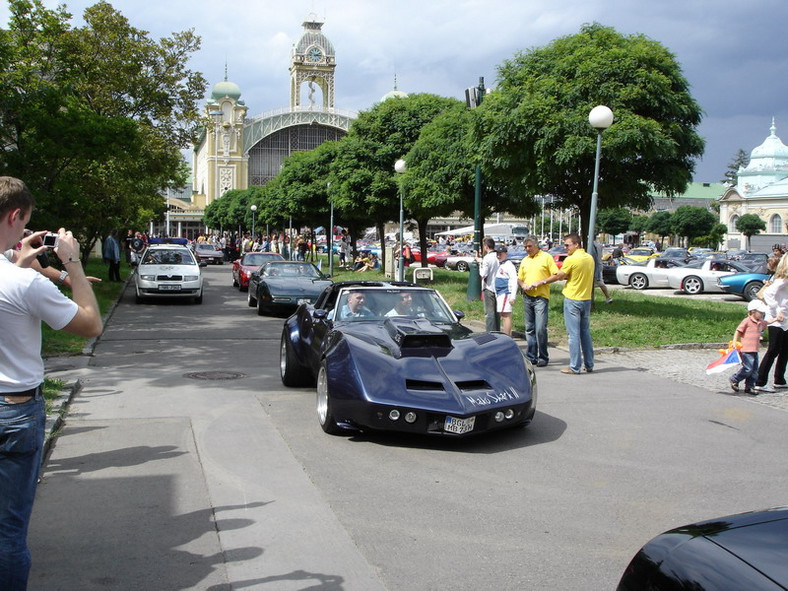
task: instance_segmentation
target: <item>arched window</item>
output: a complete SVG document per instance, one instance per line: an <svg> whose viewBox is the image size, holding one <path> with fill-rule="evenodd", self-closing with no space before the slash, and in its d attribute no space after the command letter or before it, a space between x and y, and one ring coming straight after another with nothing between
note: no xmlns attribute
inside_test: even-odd
<svg viewBox="0 0 788 591"><path fill-rule="evenodd" d="M729 225L728 229L729 233L738 233L738 231L736 227L739 219L739 215L733 215L729 221Z"/></svg>
<svg viewBox="0 0 788 591"><path fill-rule="evenodd" d="M770 218L769 227L769 233L782 234L782 219L779 214L775 214Z"/></svg>

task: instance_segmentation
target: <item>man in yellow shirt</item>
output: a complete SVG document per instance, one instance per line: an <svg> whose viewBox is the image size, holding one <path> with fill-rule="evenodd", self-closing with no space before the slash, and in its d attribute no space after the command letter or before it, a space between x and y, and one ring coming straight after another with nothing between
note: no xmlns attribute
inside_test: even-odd
<svg viewBox="0 0 788 591"><path fill-rule="evenodd" d="M594 354L590 331L590 316L595 267L593 257L580 247L581 239L577 234L572 233L564 236L564 244L569 254L564 261L560 271L543 281L546 285L555 281L567 280L563 289L564 301L563 309L566 329L569 336L570 366L560 371L566 374L580 374L584 366L586 372L592 372L594 367Z"/></svg>
<svg viewBox="0 0 788 591"><path fill-rule="evenodd" d="M552 256L539 248L538 241L535 236L530 235L525 238L523 243L527 254L521 261L518 272L518 282L525 295L524 304L525 331L527 343L526 357L539 368L547 365L549 361L547 341L548 314L550 291L549 286L541 282L558 272L558 268Z"/></svg>

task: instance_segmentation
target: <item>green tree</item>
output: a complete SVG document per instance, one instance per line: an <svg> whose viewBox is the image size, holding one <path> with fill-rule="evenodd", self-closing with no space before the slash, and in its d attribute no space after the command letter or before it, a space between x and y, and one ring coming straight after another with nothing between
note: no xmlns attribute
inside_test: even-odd
<svg viewBox="0 0 788 591"><path fill-rule="evenodd" d="M757 234L766 229L766 224L758 215L749 213L743 215L737 220L736 229L747 237L748 248L752 236Z"/></svg>
<svg viewBox="0 0 788 591"><path fill-rule="evenodd" d="M649 216L645 215L637 215L632 217L632 221L629 226L629 230L636 232L640 235L648 231L648 227L650 220Z"/></svg>
<svg viewBox="0 0 788 591"><path fill-rule="evenodd" d="M508 191L529 199L540 194L554 195L559 207L578 207L584 227L588 227L595 157L597 132L588 124L588 113L597 104L607 104L616 116L613 125L604 132L599 192L599 206L647 208L655 190L670 195L681 194L693 177L694 159L703 153L703 141L696 130L701 120L701 109L690 94L689 87L674 56L659 43L642 35L624 36L609 27L593 24L583 26L578 34L561 38L546 46L519 53L499 67L498 91L491 93L477 110L475 133L481 147L481 160L488 177L505 183Z"/></svg>
<svg viewBox="0 0 788 591"><path fill-rule="evenodd" d="M645 230L651 234L655 234L660 237L660 248L664 247L664 239L672 235L674 232L673 213L666 211L658 211L651 216Z"/></svg>
<svg viewBox="0 0 788 591"><path fill-rule="evenodd" d="M337 156L331 168L332 187L331 192L334 203L351 222L348 226L360 219L370 220L382 237L385 222L399 218L399 197L394 163L409 152L418 138L424 126L446 110L457 104L457 100L430 94L415 94L405 98L390 99L377 104L368 111L360 113L352 125L347 136L341 140Z"/></svg>
<svg viewBox="0 0 788 591"><path fill-rule="evenodd" d="M84 11L85 27L71 28L65 9L46 10L39 0L9 0L11 18L8 29L0 32L0 130L3 139L0 157L2 173L23 178L35 193L38 202L37 225L52 228L68 226L80 237L86 254L97 237L105 235L109 230L147 222L146 216L163 213L165 201L160 197L166 188L182 186L186 181L180 150L189 144L191 126L197 119L197 101L202 97L206 84L202 76L185 68L189 56L199 48L199 39L190 30L154 42L146 32L135 28L107 2L99 2Z"/></svg>
<svg viewBox="0 0 788 591"><path fill-rule="evenodd" d="M704 235L708 235L719 221L717 217L705 208L693 206L679 206L672 215L672 224L674 233L687 238L689 244L692 244L693 239Z"/></svg>
<svg viewBox="0 0 788 591"><path fill-rule="evenodd" d="M749 163L749 155L743 149L739 149L734 157L728 164L725 172L724 177L721 181L722 183L726 183L732 186L737 184L738 174L738 169L746 167Z"/></svg>
<svg viewBox="0 0 788 591"><path fill-rule="evenodd" d="M475 185L474 147L471 142L471 114L463 102L456 101L449 108L423 127L418 138L405 158L408 165L408 171L400 177L407 211L418 224L422 253L427 249L427 225L432 217L447 216L458 211L468 218L473 218ZM482 220L496 211L527 217L537 212L530 202L510 199L489 183L485 183L481 214ZM426 257L422 257L422 266L427 266Z"/></svg>
<svg viewBox="0 0 788 591"><path fill-rule="evenodd" d="M598 212L597 219L597 226L600 233L605 233L615 235L622 233L629 230L633 219L630 211L625 208L614 208L602 209Z"/></svg>

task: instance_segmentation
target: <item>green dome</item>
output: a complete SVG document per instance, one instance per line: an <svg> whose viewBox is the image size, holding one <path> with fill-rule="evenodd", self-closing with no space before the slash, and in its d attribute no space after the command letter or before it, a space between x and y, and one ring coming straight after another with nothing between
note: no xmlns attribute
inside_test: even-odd
<svg viewBox="0 0 788 591"><path fill-rule="evenodd" d="M240 87L236 84L230 81L224 80L214 85L211 96L212 100L217 100L226 96L238 101L241 95Z"/></svg>

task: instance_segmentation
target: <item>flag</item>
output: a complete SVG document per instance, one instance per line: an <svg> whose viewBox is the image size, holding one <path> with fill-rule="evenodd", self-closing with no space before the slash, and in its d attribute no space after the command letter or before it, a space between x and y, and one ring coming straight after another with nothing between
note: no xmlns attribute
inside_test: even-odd
<svg viewBox="0 0 788 591"><path fill-rule="evenodd" d="M707 365L706 369L706 373L709 374L719 373L729 369L737 368L741 363L741 358L738 349L732 348L733 349L719 350L722 354L720 358Z"/></svg>

